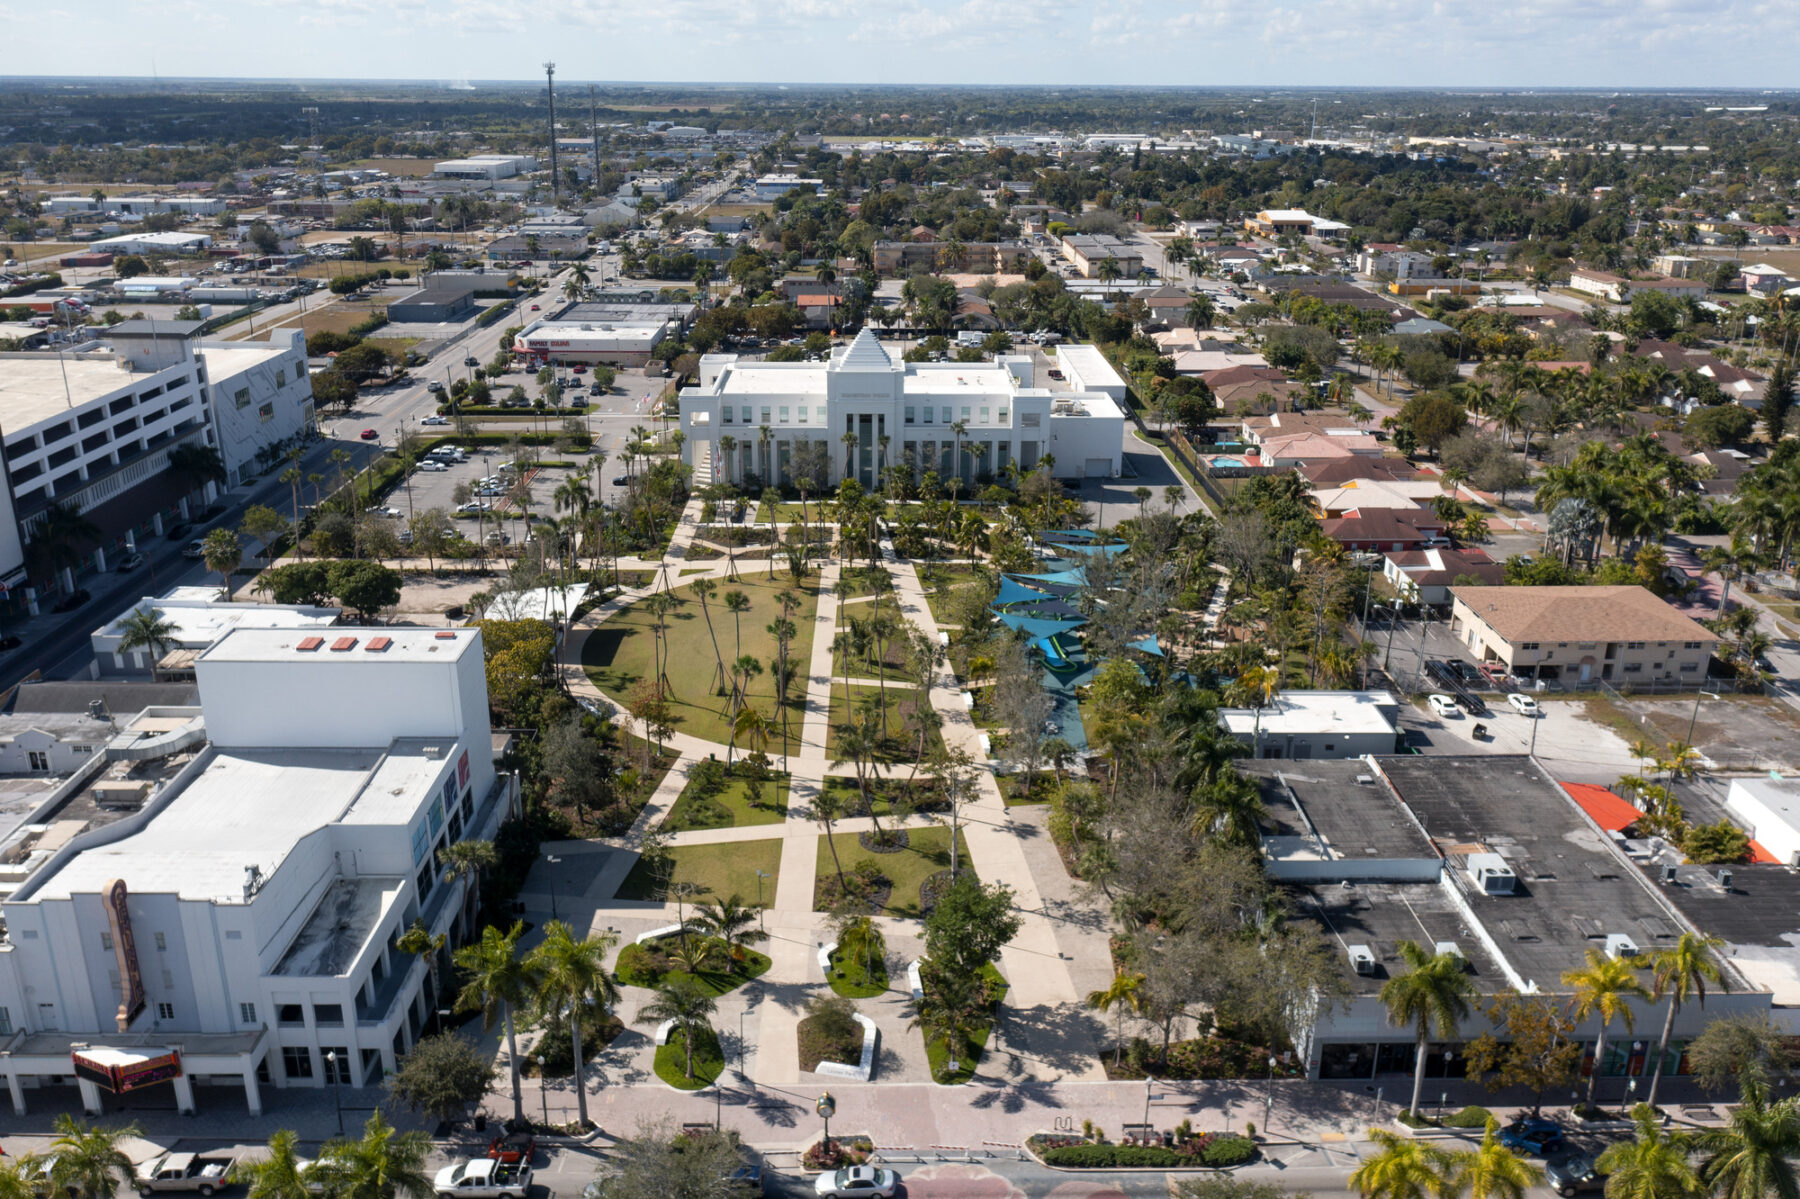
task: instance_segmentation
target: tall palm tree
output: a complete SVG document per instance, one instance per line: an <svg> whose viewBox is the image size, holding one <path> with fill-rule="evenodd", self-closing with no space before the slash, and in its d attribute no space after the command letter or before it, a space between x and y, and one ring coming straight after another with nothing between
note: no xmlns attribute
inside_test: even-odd
<svg viewBox="0 0 1800 1199"><path fill-rule="evenodd" d="M1703 1159L1699 1173L1707 1191L1721 1199L1797 1199L1800 1195L1800 1180L1796 1176L1794 1160L1800 1157L1800 1101L1793 1096L1771 1102L1766 1083L1758 1073L1744 1075L1740 1104L1732 1110L1726 1127L1702 1131L1693 1140Z"/></svg>
<svg viewBox="0 0 1800 1199"><path fill-rule="evenodd" d="M515 922L511 929L504 933L495 925L484 927L481 941L459 948L454 955L455 964L465 972L465 983L453 1006L459 1012L482 1012L485 1030L491 1030L497 1021L503 1023L507 1042L515 1122L524 1122L513 1009L527 1000L533 989L533 972L528 970L518 953L518 942L524 931L523 923Z"/></svg>
<svg viewBox="0 0 1800 1199"><path fill-rule="evenodd" d="M1412 1026L1415 1030L1416 1047L1415 1076L1409 1112L1416 1117L1424 1081L1429 1041L1433 1030L1443 1040L1455 1040L1461 1020L1467 1017L1474 988L1468 974L1466 960L1456 952L1428 953L1414 941L1401 941L1397 948L1408 972L1393 977L1380 989L1379 998L1386 1007L1391 1022L1398 1027Z"/></svg>
<svg viewBox="0 0 1800 1199"><path fill-rule="evenodd" d="M1144 974L1118 969L1108 988L1088 992L1085 1001L1087 1006L1103 1013L1112 1011L1116 1017L1115 1069L1122 1061L1123 1038L1123 1022L1127 1009L1134 1014L1141 1010L1140 988L1145 978Z"/></svg>
<svg viewBox="0 0 1800 1199"><path fill-rule="evenodd" d="M570 1025L579 1121L584 1128L589 1122L581 1031L581 1013L592 1003L608 1009L618 1002L618 989L603 965L606 955L617 943L617 935L610 933L577 938L568 924L554 920L545 925L543 941L526 957L526 969L533 974L538 998L554 1010L567 1008Z"/></svg>
<svg viewBox="0 0 1800 1199"><path fill-rule="evenodd" d="M492 841L471 839L448 844L437 853L438 862L443 868L443 879L446 884L462 880L466 882L470 894L478 896L482 870L492 870L498 863L498 853Z"/></svg>
<svg viewBox="0 0 1800 1199"><path fill-rule="evenodd" d="M1499 1143L1497 1123L1490 1115L1480 1147L1453 1153L1447 1173L1446 1193L1473 1199L1525 1199L1526 1191L1544 1181L1543 1169L1523 1159L1512 1150Z"/></svg>
<svg viewBox="0 0 1800 1199"><path fill-rule="evenodd" d="M395 942L395 949L422 958L426 963L432 1000L435 1005L439 993L438 980L439 955L447 942L447 936L443 934L432 935L422 919L415 919L405 932Z"/></svg>
<svg viewBox="0 0 1800 1199"><path fill-rule="evenodd" d="M1634 1140L1610 1144L1596 1159L1596 1170L1607 1178L1606 1193L1608 1199L1698 1199L1705 1194L1705 1188L1690 1161L1692 1138L1683 1133L1665 1134L1654 1110L1650 1105L1641 1103L1633 1107L1631 1115L1636 1126Z"/></svg>
<svg viewBox="0 0 1800 1199"><path fill-rule="evenodd" d="M122 656L141 649L149 651L153 663L178 644L179 625L168 619L160 609L146 606L136 609L119 622L120 638L115 651Z"/></svg>
<svg viewBox="0 0 1800 1199"><path fill-rule="evenodd" d="M690 590L700 601L711 643L714 648L717 674L716 692L722 693L727 685L726 672L714 629L711 622L708 601L718 590L718 585L714 580L702 578L697 580L690 586Z"/></svg>
<svg viewBox="0 0 1800 1199"><path fill-rule="evenodd" d="M1604 1065L1604 1054L1608 1029L1615 1018L1622 1019L1628 1037L1635 1027L1635 1011L1630 1002L1632 997L1647 1002L1650 996L1639 980L1632 964L1624 959L1610 957L1600 950L1590 949L1586 953L1586 966L1563 973L1562 982L1574 989L1571 1008L1577 1021L1585 1021L1592 1015L1598 1015L1600 1020L1592 1068L1589 1074L1586 1108L1593 1108L1596 1084Z"/></svg>
<svg viewBox="0 0 1800 1199"><path fill-rule="evenodd" d="M30 1154L0 1160L0 1199L39 1199L43 1189L39 1180L40 1161Z"/></svg>
<svg viewBox="0 0 1800 1199"><path fill-rule="evenodd" d="M690 976L665 982L658 986L655 997L640 1010L637 1020L644 1023L674 1022L674 1028L682 1034L685 1053L685 1078L693 1079L693 1050L695 1041L703 1029L710 1030L709 1018L716 1010L715 1000L703 991Z"/></svg>
<svg viewBox="0 0 1800 1199"><path fill-rule="evenodd" d="M315 1199L308 1186L308 1174L297 1152L298 1136L293 1130L282 1129L275 1132L269 1139L269 1157L250 1162L240 1161L234 1171L238 1179L247 1183L247 1199Z"/></svg>
<svg viewBox="0 0 1800 1199"><path fill-rule="evenodd" d="M242 563L242 541L235 531L225 528L215 528L206 535L202 542L203 558L207 569L221 573L225 598L229 603L233 594L232 576Z"/></svg>
<svg viewBox="0 0 1800 1199"><path fill-rule="evenodd" d="M1381 1129L1370 1129L1370 1136L1381 1148L1377 1153L1365 1159L1348 1180L1349 1188L1357 1191L1366 1199L1438 1199L1446 1190L1445 1180L1451 1159L1447 1151L1431 1143L1415 1140Z"/></svg>
<svg viewBox="0 0 1800 1199"><path fill-rule="evenodd" d="M1725 944L1718 938L1684 931L1675 944L1651 954L1639 965L1650 969L1652 1000L1668 1002L1656 1059L1645 1102L1654 1110L1659 1082L1668 1053L1673 1024L1683 1004L1692 995L1703 1010L1709 981L1722 991L1729 991L1717 953Z"/></svg>
<svg viewBox="0 0 1800 1199"><path fill-rule="evenodd" d="M433 1195L432 1180L424 1164L434 1145L423 1130L398 1131L387 1122L378 1108L365 1124L363 1136L355 1140L340 1138L327 1142L322 1149L319 1170L323 1178L326 1193L336 1199L427 1199Z"/></svg>
<svg viewBox="0 0 1800 1199"><path fill-rule="evenodd" d="M734 589L724 592L723 599L726 609L733 615L735 643L734 650L734 658L742 657L741 634L741 616L752 608L751 601L743 591Z"/></svg>
<svg viewBox="0 0 1800 1199"><path fill-rule="evenodd" d="M113 1199L121 1176L128 1181L133 1177L135 1165L119 1146L120 1139L142 1135L136 1124L110 1128L81 1124L65 1113L57 1116L53 1126L56 1134L49 1149L52 1156L51 1179L56 1187L65 1189L76 1199Z"/></svg>
<svg viewBox="0 0 1800 1199"><path fill-rule="evenodd" d="M1264 809L1257 786L1228 767L1213 780L1197 784L1193 797L1195 812L1194 824L1197 832L1216 837L1228 844L1250 847L1260 845L1261 829L1260 824Z"/></svg>
<svg viewBox="0 0 1800 1199"><path fill-rule="evenodd" d="M757 927L758 917L756 911L745 905L740 894L734 892L727 897L699 904L697 912L698 921L705 930L723 942L735 961L741 961L749 944L767 941L768 934Z"/></svg>

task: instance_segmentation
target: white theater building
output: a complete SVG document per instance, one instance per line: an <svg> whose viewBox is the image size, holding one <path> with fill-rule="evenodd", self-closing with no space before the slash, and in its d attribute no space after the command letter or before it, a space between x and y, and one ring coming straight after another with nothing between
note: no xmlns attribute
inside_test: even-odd
<svg viewBox="0 0 1800 1199"><path fill-rule="evenodd" d="M100 1115L125 1091L169 1084L178 1110L195 1111L198 1088L227 1088L260 1115L262 1086L371 1085L432 1026L453 949L471 934L475 902L467 879L447 880L437 853L459 839L489 839L517 803L516 779L494 769L481 636L477 630L236 628L197 657L200 709L153 709L156 720L127 727L0 844L0 1067L16 1114L40 1088L78 1087L81 1108ZM396 942L416 920L447 941L436 962L401 951ZM73 1097L51 1088L36 1104L66 1111Z"/></svg>
<svg viewBox="0 0 1800 1199"><path fill-rule="evenodd" d="M749 472L768 482L786 482L795 446L808 440L826 443L832 487L849 475L873 490L884 466L936 472L947 481L958 469L966 484L1002 472L1010 462L1027 471L1051 457L1053 475L1064 479L1111 478L1121 471L1124 383L1096 350L1088 346L1057 347L1055 363L1043 367L1041 355L1024 351L977 363L907 363L895 359L867 329L822 363L742 361L735 355L705 355L700 362L699 383L679 395L684 458L704 477L740 483ZM720 441L727 436L734 439L728 462Z"/></svg>

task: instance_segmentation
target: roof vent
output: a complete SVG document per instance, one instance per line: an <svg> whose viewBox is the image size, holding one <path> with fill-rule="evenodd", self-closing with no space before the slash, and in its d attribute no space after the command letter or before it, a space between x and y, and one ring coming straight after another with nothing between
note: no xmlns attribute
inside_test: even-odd
<svg viewBox="0 0 1800 1199"><path fill-rule="evenodd" d="M1371 947L1365 944L1348 945L1348 951L1351 963L1356 973L1363 976L1373 975L1375 971L1376 960Z"/></svg>
<svg viewBox="0 0 1800 1199"><path fill-rule="evenodd" d="M1609 958L1619 959L1635 957L1638 952L1638 948L1634 940L1628 935L1620 933L1607 934L1606 943L1606 953Z"/></svg>
<svg viewBox="0 0 1800 1199"><path fill-rule="evenodd" d="M1500 855L1491 853L1479 853L1468 856L1467 871L1470 879L1481 893L1488 895L1510 895L1515 893L1517 878L1516 874Z"/></svg>
<svg viewBox="0 0 1800 1199"><path fill-rule="evenodd" d="M1678 875L1678 867L1673 864L1663 864L1659 870L1660 881L1666 885L1676 883Z"/></svg>
<svg viewBox="0 0 1800 1199"><path fill-rule="evenodd" d="M385 636L378 636L370 640L365 647L365 652L383 652L392 645L392 638Z"/></svg>
<svg viewBox="0 0 1800 1199"><path fill-rule="evenodd" d="M1373 776L1368 774L1360 774L1355 777L1355 782L1359 785L1368 786L1372 786L1374 782Z"/></svg>
<svg viewBox="0 0 1800 1199"><path fill-rule="evenodd" d="M324 642L323 637L309 636L298 641L296 648L298 652L314 652L323 646Z"/></svg>
<svg viewBox="0 0 1800 1199"><path fill-rule="evenodd" d="M1717 873L1717 879L1722 889L1729 893L1732 891L1733 875L1732 871L1728 869L1720 869Z"/></svg>
<svg viewBox="0 0 1800 1199"><path fill-rule="evenodd" d="M347 652L356 646L358 638L346 636L339 638L333 642L330 648L333 653Z"/></svg>
<svg viewBox="0 0 1800 1199"><path fill-rule="evenodd" d="M439 631L434 634L434 638L441 641L446 640L454 640L456 635L453 631Z"/></svg>
<svg viewBox="0 0 1800 1199"><path fill-rule="evenodd" d="M1434 953L1439 956L1452 955L1459 959L1466 961L1466 956L1461 951L1456 941L1436 941L1434 945Z"/></svg>

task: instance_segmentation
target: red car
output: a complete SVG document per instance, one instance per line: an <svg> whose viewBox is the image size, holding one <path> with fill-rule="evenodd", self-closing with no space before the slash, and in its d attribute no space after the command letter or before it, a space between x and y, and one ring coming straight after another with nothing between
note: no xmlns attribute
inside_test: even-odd
<svg viewBox="0 0 1800 1199"><path fill-rule="evenodd" d="M531 304L530 307L530 311L539 311L541 307L537 304Z"/></svg>
<svg viewBox="0 0 1800 1199"><path fill-rule="evenodd" d="M510 1135L496 1136L491 1142L487 1151L487 1156L504 1164L529 1164L533 1159L535 1151L535 1137L529 1133L515 1133Z"/></svg>
<svg viewBox="0 0 1800 1199"><path fill-rule="evenodd" d="M379 436L378 431L374 428L366 428L361 432L360 436L362 440L376 440Z"/></svg>
<svg viewBox="0 0 1800 1199"><path fill-rule="evenodd" d="M573 374L578 375L586 374L587 369L585 365L576 365L573 369Z"/></svg>

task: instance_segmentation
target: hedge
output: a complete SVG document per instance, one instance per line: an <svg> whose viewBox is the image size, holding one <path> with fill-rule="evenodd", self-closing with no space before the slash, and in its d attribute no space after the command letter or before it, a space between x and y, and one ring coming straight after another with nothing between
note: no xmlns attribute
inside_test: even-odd
<svg viewBox="0 0 1800 1199"><path fill-rule="evenodd" d="M484 327L493 324L515 308L517 304L517 298L512 298L486 309L477 319L477 326Z"/></svg>
<svg viewBox="0 0 1800 1199"><path fill-rule="evenodd" d="M63 280L60 274L52 273L41 278L24 281L0 291L0 297L11 297L27 295L48 288L62 286Z"/></svg>
<svg viewBox="0 0 1800 1199"><path fill-rule="evenodd" d="M1239 1165L1256 1156L1256 1144L1248 1138L1234 1135L1211 1134L1204 1137L1204 1146L1198 1155L1160 1146L1093 1144L1067 1145L1046 1149L1041 1155L1047 1165L1083 1168L1138 1167L1175 1168L1202 1165L1219 1169Z"/></svg>
<svg viewBox="0 0 1800 1199"><path fill-rule="evenodd" d="M349 334L356 337L362 337L374 332L390 322L385 310L379 313L375 313L365 320L354 325L348 330Z"/></svg>

